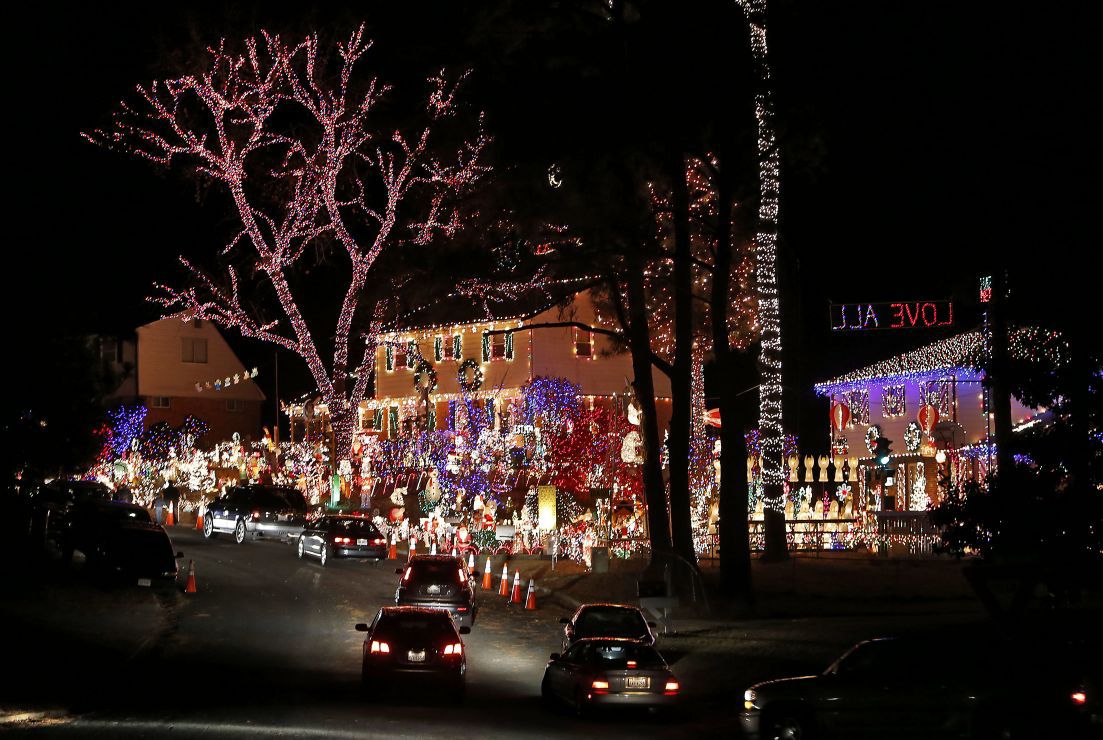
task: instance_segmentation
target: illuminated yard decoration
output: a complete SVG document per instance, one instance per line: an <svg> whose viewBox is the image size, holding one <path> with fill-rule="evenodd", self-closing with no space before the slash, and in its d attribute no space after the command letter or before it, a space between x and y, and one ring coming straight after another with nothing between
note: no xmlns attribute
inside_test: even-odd
<svg viewBox="0 0 1103 740"><path fill-rule="evenodd" d="M831 330L838 331L925 328L948 327L954 325L953 302L945 301L923 301L880 303L831 304L830 309Z"/></svg>
<svg viewBox="0 0 1103 740"><path fill-rule="evenodd" d="M134 154L161 166L180 164L229 193L240 230L221 251L229 265L220 277L180 258L192 278L192 286L180 289L157 285L164 292L157 300L172 317L209 320L302 357L331 415L340 459L348 457L358 404L365 397L381 319L380 306L361 306L368 273L384 250L395 245L422 246L461 229L461 198L488 170L480 162L486 142L479 117L471 135L438 150L435 143L449 119L457 119L460 81L450 82L443 73L430 78L422 110L404 120L406 130L394 128L393 118L375 128L373 114L390 87L358 72L358 64L370 46L362 26L332 51L321 49L316 34L291 43L265 31L234 48L224 40L209 49L199 72L138 87L135 101L121 103L108 128L84 135L92 142ZM341 303L337 318L310 323L301 308L295 280L317 239L335 242L348 261L342 285L336 288ZM263 314L253 309L256 294L242 295L240 275L254 277L272 291L277 311ZM353 332L358 313L365 332Z"/></svg>

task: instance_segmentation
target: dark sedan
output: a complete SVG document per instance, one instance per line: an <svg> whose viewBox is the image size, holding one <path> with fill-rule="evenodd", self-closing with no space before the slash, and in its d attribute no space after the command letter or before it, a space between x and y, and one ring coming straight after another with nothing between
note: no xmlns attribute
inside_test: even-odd
<svg viewBox="0 0 1103 740"><path fill-rule="evenodd" d="M109 503L86 503L73 506L67 516L64 529L58 536L63 558L67 562L71 560L74 551L80 551L87 556L119 527L134 524L152 524L152 519L145 508L132 504L120 502Z"/></svg>
<svg viewBox="0 0 1103 740"><path fill-rule="evenodd" d="M873 639L855 645L822 674L774 680L752 685L745 693L741 725L747 738L867 737L950 738L998 737L1002 738L1083 737L1098 717L1098 701L1087 694L1100 665L1098 645L1062 643L1043 634L1033 634L1015 639L950 636Z"/></svg>
<svg viewBox="0 0 1103 740"><path fill-rule="evenodd" d="M461 635L469 633L469 627L457 628L445 611L406 607L382 607L370 624L356 624L356 630L367 633L363 645L362 677L366 690L376 691L390 687L395 679L435 680L443 684L455 700L462 700L466 684L466 657Z"/></svg>
<svg viewBox="0 0 1103 740"><path fill-rule="evenodd" d="M257 485L233 487L225 494L208 505L204 518L203 535L209 539L221 532L231 533L238 545L255 538L269 538L286 542L289 538L300 534L306 522L307 505L300 492L289 488Z"/></svg>
<svg viewBox="0 0 1103 740"><path fill-rule="evenodd" d="M546 667L541 686L541 695L546 702L563 701L577 713L599 706L671 708L677 701L682 686L655 648L630 639L616 638L583 638L574 643L563 655L553 654Z"/></svg>
<svg viewBox="0 0 1103 740"><path fill-rule="evenodd" d="M644 644L654 646L657 641L652 629L655 625L645 619L640 609L634 606L609 603L596 603L581 605L572 616L560 618L560 623L565 624L562 645L564 654L579 639L593 637L611 637L635 639Z"/></svg>
<svg viewBox="0 0 1103 740"><path fill-rule="evenodd" d="M312 524L306 526L297 540L296 548L298 557L302 558L307 555L318 557L321 565L325 566L332 557L367 558L381 560L387 557L387 541L372 522L361 517L349 516L324 516Z"/></svg>
<svg viewBox="0 0 1103 740"><path fill-rule="evenodd" d="M177 560L183 553L174 553L171 541L163 528L156 524L135 522L122 524L106 532L86 553L88 566L107 579L123 583L170 588L175 585L178 571Z"/></svg>
<svg viewBox="0 0 1103 740"><path fill-rule="evenodd" d="M438 609L448 612L457 624L467 627L473 626L477 609L473 586L461 557L438 555L414 556L406 567L395 570L402 575L396 593L396 605Z"/></svg>

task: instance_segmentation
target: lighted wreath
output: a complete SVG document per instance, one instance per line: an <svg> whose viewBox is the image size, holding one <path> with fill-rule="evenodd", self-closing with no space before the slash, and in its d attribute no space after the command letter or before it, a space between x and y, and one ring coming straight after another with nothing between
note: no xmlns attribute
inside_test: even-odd
<svg viewBox="0 0 1103 740"><path fill-rule="evenodd" d="M483 379L483 373L477 361L473 358L469 358L460 363L457 372L457 377L460 389L463 393L468 394L478 391L481 387ZM470 372L470 379L467 378Z"/></svg>
<svg viewBox="0 0 1103 740"><path fill-rule="evenodd" d="M904 431L903 437L906 449L911 453L919 449L922 438L922 431L918 423L913 421L908 424Z"/></svg>
<svg viewBox="0 0 1103 740"><path fill-rule="evenodd" d="M418 364L413 375L413 387L419 394L432 393L438 388L438 378L437 373L433 367L427 361L423 359ZM424 386L422 382L423 376L427 376L427 382Z"/></svg>
<svg viewBox="0 0 1103 740"><path fill-rule="evenodd" d="M866 429L865 442L867 448L871 454L876 450L877 441L882 435L879 425L872 425Z"/></svg>

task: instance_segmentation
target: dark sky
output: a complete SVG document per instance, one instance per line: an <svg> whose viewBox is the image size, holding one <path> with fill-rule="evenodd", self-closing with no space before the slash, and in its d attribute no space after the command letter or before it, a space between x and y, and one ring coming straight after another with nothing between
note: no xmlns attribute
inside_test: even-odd
<svg viewBox="0 0 1103 740"><path fill-rule="evenodd" d="M1080 296L1060 290L1077 251L1099 247L1087 205L1095 178L1088 120L1097 114L1098 86L1089 74L1094 35L1082 3L904 3L789 0L775 3L771 42L782 127L796 145L786 152L782 201L783 253L791 289L785 327L801 358L787 382L805 390L814 381L935 335L831 337L826 302L957 297L961 327L968 325L975 278L1002 260L1026 295L1047 284L1065 305ZM111 106L130 86L170 67L196 38L207 41L264 24L331 23L323 12L209 4L196 11L163 3L138 6L92 4L23 25L16 47L25 49L11 98L20 137L9 141L10 163L18 168L14 237L7 240L18 278L4 296L24 332L120 331L157 317L155 308L144 301L153 280L179 277L173 266L176 254L208 249L225 227L215 200L199 200L194 186L138 162L87 146L77 132L103 122ZM450 18L428 29L406 21L447 15L423 10L431 3L365 5L362 10L388 59L397 60L428 36L445 44ZM818 407L805 401L796 412L802 433L821 433ZM686 5L686 28L692 28L692 5ZM1056 302L1039 295L1037 308Z"/></svg>

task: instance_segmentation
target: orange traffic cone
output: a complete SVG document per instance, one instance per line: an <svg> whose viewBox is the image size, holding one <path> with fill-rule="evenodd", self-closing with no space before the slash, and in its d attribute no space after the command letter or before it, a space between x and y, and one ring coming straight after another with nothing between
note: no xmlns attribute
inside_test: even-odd
<svg viewBox="0 0 1103 740"><path fill-rule="evenodd" d="M509 586L508 565L503 563L503 568L499 591L499 595L506 598L509 594Z"/></svg>
<svg viewBox="0 0 1103 740"><path fill-rule="evenodd" d="M515 572L515 574L510 601L510 603L519 604L522 602L519 570Z"/></svg>
<svg viewBox="0 0 1103 740"><path fill-rule="evenodd" d="M388 552L388 560L398 560L397 549L397 534L393 531L390 540L390 544Z"/></svg>
<svg viewBox="0 0 1103 740"><path fill-rule="evenodd" d="M473 572L475 566L474 551L469 552L469 556L467 564L467 569L469 574Z"/></svg>
<svg viewBox="0 0 1103 740"><path fill-rule="evenodd" d="M172 509L173 508L169 507L167 513L165 521L164 526L175 526L175 524Z"/></svg>
<svg viewBox="0 0 1103 740"><path fill-rule="evenodd" d="M492 579L490 557L488 556L486 560L486 563L482 578L482 586L483 590L488 591L492 589Z"/></svg>
<svg viewBox="0 0 1103 740"><path fill-rule="evenodd" d="M193 594L197 592L194 560L189 560L189 569L186 582L185 593Z"/></svg>
<svg viewBox="0 0 1103 740"><path fill-rule="evenodd" d="M410 537L408 541L409 545L408 550L408 559L412 560L416 553L417 541L415 537Z"/></svg>
<svg viewBox="0 0 1103 740"><path fill-rule="evenodd" d="M527 593L525 603L524 610L536 610L536 599L534 579L530 579L528 585Z"/></svg>
<svg viewBox="0 0 1103 740"><path fill-rule="evenodd" d="M201 504L197 509L196 523L195 528L197 530L202 530L204 521L204 512L205 506Z"/></svg>

